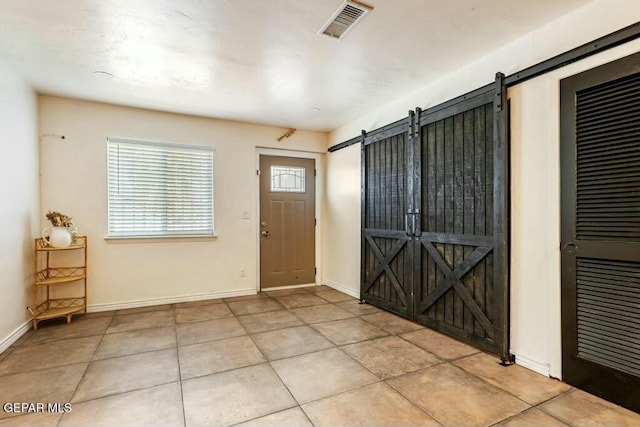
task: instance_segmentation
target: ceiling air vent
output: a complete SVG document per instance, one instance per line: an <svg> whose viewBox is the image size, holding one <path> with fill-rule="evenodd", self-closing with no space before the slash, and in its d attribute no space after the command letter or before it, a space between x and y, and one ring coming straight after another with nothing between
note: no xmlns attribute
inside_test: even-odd
<svg viewBox="0 0 640 427"><path fill-rule="evenodd" d="M374 8L354 1L349 0L344 2L318 33L328 36L332 38L341 39L369 12Z"/></svg>

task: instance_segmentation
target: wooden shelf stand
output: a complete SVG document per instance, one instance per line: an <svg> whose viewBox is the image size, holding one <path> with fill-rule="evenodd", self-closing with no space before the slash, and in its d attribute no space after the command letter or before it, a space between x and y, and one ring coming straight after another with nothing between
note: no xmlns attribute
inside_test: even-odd
<svg viewBox="0 0 640 427"><path fill-rule="evenodd" d="M87 301L87 236L77 236L76 240L71 246L64 248L54 248L49 246L44 239L40 238L35 239L34 250L34 276L32 313L33 317L33 328L37 329L38 322L52 318L63 317L67 318L67 323L71 322L72 315L81 312L86 313ZM61 298L55 298L51 296L50 286L68 286L81 281L82 283L83 295ZM82 253L76 257L82 260L83 264L74 266L52 266L56 253L75 251Z"/></svg>

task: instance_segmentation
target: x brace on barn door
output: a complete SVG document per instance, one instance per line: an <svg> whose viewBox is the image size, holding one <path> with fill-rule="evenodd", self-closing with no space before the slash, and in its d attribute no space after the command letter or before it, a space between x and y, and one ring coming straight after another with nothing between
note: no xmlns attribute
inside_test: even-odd
<svg viewBox="0 0 640 427"><path fill-rule="evenodd" d="M375 131L362 134L362 276L361 299L500 355L503 361L509 361L508 344L507 209L508 156L506 99L503 74L498 74L494 84L425 111L410 112L407 118Z"/></svg>
<svg viewBox="0 0 640 427"><path fill-rule="evenodd" d="M421 236L420 241L444 276L445 280L440 284L436 288L425 300L418 303L420 312L427 312L447 291L453 287L458 295L462 299L489 337L493 339L494 335L492 323L470 293L461 280L464 276L489 254L493 246L482 246L475 249L469 258L466 259L452 270L446 261L435 247L432 240ZM439 239L440 243L452 244L455 242Z"/></svg>
<svg viewBox="0 0 640 427"><path fill-rule="evenodd" d="M397 278L389 266L389 264L405 246L410 240L405 236L393 236L391 233L371 232L364 236L379 263L371 274L364 285L365 292L368 291L383 272L387 275L403 305L407 307L407 296ZM388 255L383 255L379 247L372 238L374 237L396 237L398 240L393 246Z"/></svg>

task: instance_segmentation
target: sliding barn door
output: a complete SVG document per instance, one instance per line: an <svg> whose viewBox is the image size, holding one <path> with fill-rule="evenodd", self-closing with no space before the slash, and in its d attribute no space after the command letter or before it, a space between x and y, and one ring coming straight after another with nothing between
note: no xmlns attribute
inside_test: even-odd
<svg viewBox="0 0 640 427"><path fill-rule="evenodd" d="M640 53L631 56L574 76L561 81L561 169L562 329L563 381L640 412L640 97Z"/></svg>
<svg viewBox="0 0 640 427"><path fill-rule="evenodd" d="M408 212L412 191L409 187L411 166L407 156L410 148L408 137L409 120L403 120L363 136L362 153L362 226L361 299L406 317L412 317L412 303L411 298L413 259L413 248L407 222L409 218Z"/></svg>
<svg viewBox="0 0 640 427"><path fill-rule="evenodd" d="M506 200L508 161L505 141L506 133L506 116L503 91L499 81L496 85L458 102L438 109L420 113L417 119L416 157L420 165L417 177L416 206L419 207L416 256L417 262L414 309L416 321L507 358L508 304L506 260Z"/></svg>
<svg viewBox="0 0 640 427"><path fill-rule="evenodd" d="M436 107L410 115L406 120L363 135L362 248L362 299L486 350L496 353L505 361L509 360L508 347L508 246L508 178L507 107L502 74L494 84Z"/></svg>

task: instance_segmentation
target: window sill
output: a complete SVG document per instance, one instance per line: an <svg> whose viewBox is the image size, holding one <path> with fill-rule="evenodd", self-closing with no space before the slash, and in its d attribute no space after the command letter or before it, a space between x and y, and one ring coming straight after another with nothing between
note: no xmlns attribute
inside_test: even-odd
<svg viewBox="0 0 640 427"><path fill-rule="evenodd" d="M206 241L213 241L217 239L218 235L214 233L213 235L193 235L171 236L124 236L120 237L110 236L105 236L104 240L108 243L124 244L129 243L154 243L177 242Z"/></svg>

